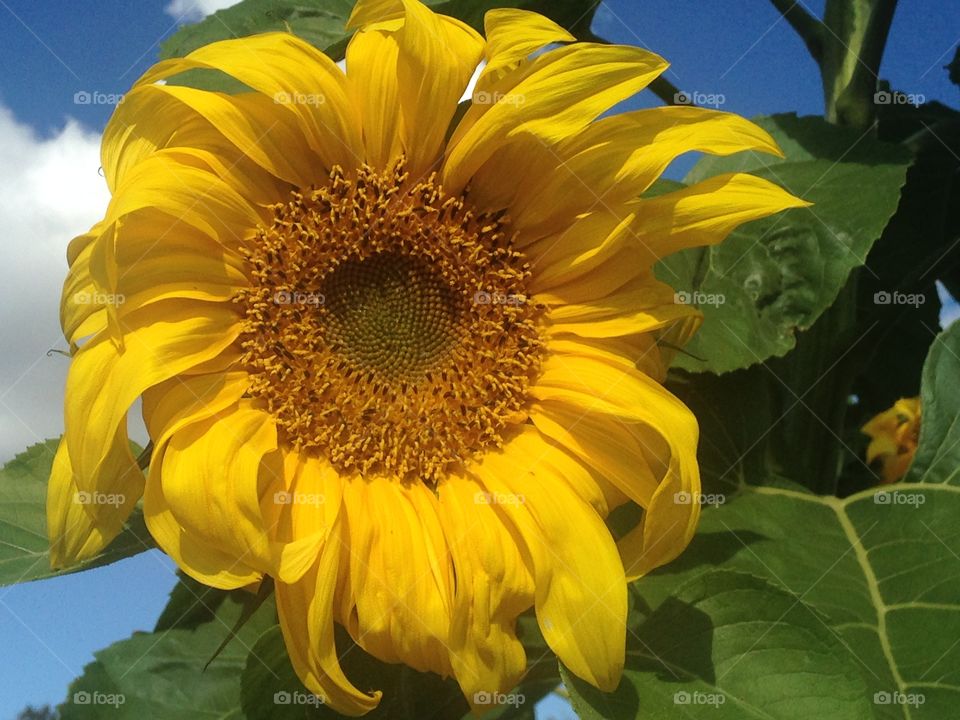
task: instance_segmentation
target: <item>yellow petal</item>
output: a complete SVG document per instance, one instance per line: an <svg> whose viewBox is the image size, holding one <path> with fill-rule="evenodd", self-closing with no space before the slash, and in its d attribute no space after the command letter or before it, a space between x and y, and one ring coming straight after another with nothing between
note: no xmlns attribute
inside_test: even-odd
<svg viewBox="0 0 960 720"><path fill-rule="evenodd" d="M265 144L267 149L275 147L277 135L292 137L301 147L307 144L296 130L295 119L282 116L269 120L273 125L262 143L251 143L259 129L255 127L256 118L247 118L248 135L235 132L228 137L188 102L184 102L175 86L143 84L134 87L117 107L105 128L101 153L103 170L109 189L114 192L128 172L142 160L160 150L174 148L190 152L205 152L222 159L223 165L231 176L241 177L249 195L265 203L281 197L284 183L278 182L273 160L260 151L260 145ZM196 99L206 97L200 90L186 93L203 111L211 112ZM248 153L255 154L261 165L253 161Z"/></svg>
<svg viewBox="0 0 960 720"><path fill-rule="evenodd" d="M368 480L352 477L344 486L344 504L349 544L343 548L344 585L341 590L338 618L358 644L374 656L386 662L402 662L416 669L446 675L451 672L447 643L453 582L449 556L438 515L437 501L431 490L420 483L408 486L392 479L378 478Z"/></svg>
<svg viewBox="0 0 960 720"><path fill-rule="evenodd" d="M348 28L402 17L403 21L396 30L389 30L382 24L377 27L393 36L398 47L395 75L401 113L404 143L409 169L414 178L423 175L441 155L449 127L459 102L482 56L484 40L467 25L453 18L436 14L417 0L360 0L353 9ZM384 83L390 80L389 65L381 76ZM393 59L393 52L382 58ZM373 105L375 101L368 100L365 106Z"/></svg>
<svg viewBox="0 0 960 720"><path fill-rule="evenodd" d="M650 443L637 428L614 417L579 411L566 404L554 402L533 403L529 415L537 429L576 456L585 464L606 478L626 496L643 506L648 505L661 479L643 452L645 443L653 446L647 451L654 455L660 443Z"/></svg>
<svg viewBox="0 0 960 720"><path fill-rule="evenodd" d="M269 474L277 469L264 457L277 450L277 431L271 416L242 401L238 405L206 420L199 420L171 434L162 459L160 481L163 495L172 514L185 531L216 551L234 558L237 566L266 573L273 570L273 559L265 522L260 509L261 488L274 480Z"/></svg>
<svg viewBox="0 0 960 720"><path fill-rule="evenodd" d="M594 509L577 495L555 466L545 464L542 459L552 451L537 429L529 428L509 441L502 452L488 453L471 471L491 493L491 502L511 523L518 541L522 542L532 558L536 591L535 604L538 621L547 643L572 672L604 691L611 691L618 685L624 662L627 602L623 567L615 544L606 526Z"/></svg>
<svg viewBox="0 0 960 720"><path fill-rule="evenodd" d="M632 485L620 488L636 502L646 504L643 522L620 541L627 577L633 579L673 559L686 547L693 535L699 516L700 479L696 456L698 429L696 420L688 408L658 383L634 369L630 360L610 354L605 359L594 349L583 353L552 354L543 364L542 374L530 394L541 401L563 403L581 413L598 413L626 423L638 423L658 434L669 450L663 462L666 467L662 482L649 500Z"/></svg>
<svg viewBox="0 0 960 720"><path fill-rule="evenodd" d="M526 668L525 650L516 636L516 617L534 603L534 587L531 572L504 523L489 503L477 501L488 497L484 487L469 478L450 477L439 486L440 512L457 580L453 604L449 643L450 659L454 674L468 701L476 707L475 694L482 692L509 692L517 683Z"/></svg>
<svg viewBox="0 0 960 720"><path fill-rule="evenodd" d="M264 219L259 210L213 173L183 164L169 151L162 151L142 160L129 171L115 193L107 210L105 225L142 209L165 212L172 217L171 228L177 221L196 228L229 249L237 249ZM96 246L103 243L102 237L96 241Z"/></svg>
<svg viewBox="0 0 960 720"><path fill-rule="evenodd" d="M151 84L194 68L212 69L225 73L261 94L261 98L250 98L250 94L227 95L167 85L168 91L202 114L239 148L265 167L270 163L295 163L300 172L296 177L277 175L297 184L307 185L323 178L332 166L354 167L362 154L359 117L349 99L345 76L332 60L311 45L291 34L274 32L212 43L195 50L185 57L159 62L138 81L138 85ZM295 133L289 123L294 120L300 131ZM266 152L275 143L277 152ZM297 134L306 142L295 142ZM312 160L313 172L308 171Z"/></svg>
<svg viewBox="0 0 960 720"><path fill-rule="evenodd" d="M613 337L657 331L699 313L695 308L676 301L673 289L649 276L640 275L605 296L603 288L604 280L602 276L593 279L587 277L570 284L570 302L564 302L569 289L565 286L555 288L548 294L537 294L536 299L549 305L547 330L551 335L572 334L584 337ZM589 291L595 292L592 298L587 295Z"/></svg>
<svg viewBox="0 0 960 720"><path fill-rule="evenodd" d="M217 355L237 337L239 326L234 308L209 303L206 316L198 316L189 301L165 301L151 305L128 315L125 350L118 349L108 333L102 333L91 339L74 357L68 373L65 411L66 431L65 435L77 484L81 491L91 492L102 490L102 483L109 480L103 473L115 438L130 406L146 389Z"/></svg>
<svg viewBox="0 0 960 720"><path fill-rule="evenodd" d="M236 405L250 384L245 372L175 377L146 391L143 400L143 412L148 431L155 444L144 497L144 513L147 526L159 546L172 557L187 574L208 585L222 589L236 589L259 581L261 573L238 561L236 557L213 548L200 537L185 530L175 518L163 493L161 476L167 444L172 435L192 423L207 419Z"/></svg>
<svg viewBox="0 0 960 720"><path fill-rule="evenodd" d="M286 583L295 582L314 565L323 546L329 535L341 504L343 480L327 460L287 448L283 451L284 465L282 481L268 486L262 495L261 508L271 545L277 577Z"/></svg>
<svg viewBox="0 0 960 720"><path fill-rule="evenodd" d="M487 62L477 81L474 96L486 92L506 74L535 52L553 43L573 42L577 38L551 20L537 13L513 8L494 8L484 15L484 28L487 42L484 53Z"/></svg>
<svg viewBox="0 0 960 720"><path fill-rule="evenodd" d="M533 178L522 186L510 212L516 228L528 234L541 234L565 228L577 216L589 210L614 207L645 192L678 154L695 151L718 155L725 155L748 150L782 155L773 138L759 126L734 114L696 107L675 106L654 108L615 115L595 122L582 133L557 147L557 164L554 172Z"/></svg>
<svg viewBox="0 0 960 720"><path fill-rule="evenodd" d="M398 159L404 146L397 71L399 47L397 33L400 23L394 22L392 28L374 28L358 30L348 45L346 52L347 78L351 96L361 116L366 161L372 166L381 168L388 167Z"/></svg>
<svg viewBox="0 0 960 720"><path fill-rule="evenodd" d="M103 223L98 223L90 232L79 238L89 238L71 262L70 268L63 286L60 305L60 321L64 336L71 345L75 345L83 338L95 334L106 327L106 317L104 307L108 299L106 293L101 292L95 283L90 272L90 259L93 253L93 240L102 233Z"/></svg>
<svg viewBox="0 0 960 720"><path fill-rule="evenodd" d="M769 181L745 173L731 173L716 176L684 189L631 203L629 209L637 215L632 228L634 235L632 242L638 253L641 262L653 262L662 257L689 247L718 244L734 229L743 223L772 215L787 209L805 207L811 204L796 197Z"/></svg>
<svg viewBox="0 0 960 720"><path fill-rule="evenodd" d="M125 426L119 428L103 466L103 489L92 492L80 490L73 473L66 441L62 438L55 456L48 485L47 502L47 530L50 543L50 562L52 569L64 568L93 557L106 547L122 530L125 522L143 492L143 476L130 450Z"/></svg>
<svg viewBox="0 0 960 720"><path fill-rule="evenodd" d="M492 85L489 92L497 102L485 105L473 104L459 124L450 141L443 170L443 186L451 193L460 192L480 168L510 139L522 138L532 152L543 152L542 144L549 148L583 130L590 122L618 102L638 92L668 66L660 57L638 48L579 43L547 52Z"/></svg>
<svg viewBox="0 0 960 720"><path fill-rule="evenodd" d="M368 695L360 691L347 680L340 666L334 638L334 620L333 609L341 560L341 546L344 542L342 525L339 516L331 530L330 540L325 543L316 564L295 583L276 582L277 609L286 646L293 666L301 680L308 689L319 696L336 712L353 717L362 715L377 707L382 693L378 690Z"/></svg>

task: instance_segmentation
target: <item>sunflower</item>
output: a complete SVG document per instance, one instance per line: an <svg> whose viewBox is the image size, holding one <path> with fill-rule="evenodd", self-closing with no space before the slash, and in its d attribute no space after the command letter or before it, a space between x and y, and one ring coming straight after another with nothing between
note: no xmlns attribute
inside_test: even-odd
<svg viewBox="0 0 960 720"><path fill-rule="evenodd" d="M104 131L102 165L112 196L103 221L70 243L61 322L72 352L65 402L65 428L50 480L48 507L52 563L59 568L90 556L113 539L140 498L152 536L189 576L218 589L249 587L271 576L288 652L303 683L341 713L359 716L375 707L381 694L352 686L337 661L335 622L374 657L455 678L476 710L484 693L507 692L525 672L525 653L515 633L518 615L533 606L547 643L573 673L605 691L615 688L623 668L628 582L673 559L689 543L698 519L697 423L689 410L661 386L673 351L695 331L701 316L652 275L656 260L682 248L719 242L740 223L806 204L766 180L729 173L668 194L640 198L675 156L685 152L780 151L765 131L737 116L693 107L664 107L599 118L665 71L664 59L635 47L582 43L540 14L494 9L485 18L486 37L414 0L360 0L353 13L345 69L292 34L273 33L215 43L152 67L129 92ZM127 440L126 414L139 397L152 444L145 478ZM184 71L232 78L243 90L229 94L175 84ZM616 539L604 522L610 511L630 501L644 509L640 523ZM120 499L112 503L75 503L79 493ZM471 100L461 100L479 66Z"/></svg>
<svg viewBox="0 0 960 720"><path fill-rule="evenodd" d="M921 422L921 406L919 397L900 399L890 408L874 417L863 426L862 431L871 438L866 453L867 464L878 464L882 484L892 484L904 477L912 462L917 449Z"/></svg>

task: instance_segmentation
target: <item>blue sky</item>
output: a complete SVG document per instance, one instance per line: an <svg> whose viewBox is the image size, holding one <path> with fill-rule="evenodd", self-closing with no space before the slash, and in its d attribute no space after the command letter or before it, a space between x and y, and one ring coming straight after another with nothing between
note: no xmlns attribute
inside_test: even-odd
<svg viewBox="0 0 960 720"><path fill-rule="evenodd" d="M176 29L178 12L165 12L167 0L103 0L93 3L59 1L0 0L0 161L0 216L7 230L4 267L0 269L0 312L7 346L17 346L19 355L0 362L0 461L39 437L58 435L62 426L58 411L65 364L45 357L45 350L60 343L55 299L63 272L65 243L95 220L106 202L96 154L98 136L111 111L110 105L75 104L76 92L120 94L156 59L158 43ZM672 61L668 79L684 91L723 96L723 109L747 115L788 111L810 114L822 112L819 75L797 37L766 0L742 0L736 3L701 0L606 0L597 14L594 30L610 40L645 46ZM57 703L64 698L67 684L92 658L92 652L138 630L150 630L175 580L170 561L155 552L84 574L0 590L0 643L8 659L0 670L0 720L12 719L25 704ZM960 19L955 0L901 1L881 75L897 89L958 106L958 92L942 70L960 39ZM551 705L541 716L563 717L563 708ZM823 0L808 0L813 13L822 13ZM656 98L646 96L632 104L656 104ZM187 11L190 0L175 0L178 9Z"/></svg>

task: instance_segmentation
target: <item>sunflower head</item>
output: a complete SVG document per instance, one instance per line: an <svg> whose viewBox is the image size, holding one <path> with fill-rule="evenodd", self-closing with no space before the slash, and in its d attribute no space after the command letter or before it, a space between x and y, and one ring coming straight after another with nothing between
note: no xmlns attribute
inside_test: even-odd
<svg viewBox="0 0 960 720"><path fill-rule="evenodd" d="M871 438L866 453L867 463L878 465L882 484L890 484L896 482L904 477L912 462L918 445L921 417L920 397L900 399L889 409L875 416L863 426L862 431Z"/></svg>
<svg viewBox="0 0 960 720"><path fill-rule="evenodd" d="M582 43L539 14L497 9L485 15L486 36L413 0L360 0L353 13L345 69L292 34L274 33L215 43L149 69L118 107L103 136L103 168L112 196L103 220L70 244L61 320L73 353L67 388L65 431L52 472L48 505L52 561L59 567L89 556L111 541L141 495L147 524L158 544L191 576L216 588L240 588L274 577L279 616L291 659L304 684L342 714L361 715L377 705L379 693L356 688L339 667L334 625L379 659L456 678L469 701L513 688L527 665L515 628L518 616L533 607L546 641L570 671L605 691L616 687L623 667L627 582L676 557L693 537L700 505L675 500L699 493L696 419L661 385L673 351L695 331L701 317L652 274L657 259L683 248L719 242L740 223L806 204L767 181L736 172L649 199L642 195L679 153L780 152L765 131L734 115L691 107L664 107L599 118L665 70L664 60L639 48ZM125 415L139 397L153 447L146 478L128 448ZM177 85L178 75L197 68L229 75L246 89L230 95ZM627 502L643 508L640 524L615 540L604 521L611 510ZM78 490L122 494L122 507L72 504ZM124 298L120 303L78 303L80 295Z"/></svg>

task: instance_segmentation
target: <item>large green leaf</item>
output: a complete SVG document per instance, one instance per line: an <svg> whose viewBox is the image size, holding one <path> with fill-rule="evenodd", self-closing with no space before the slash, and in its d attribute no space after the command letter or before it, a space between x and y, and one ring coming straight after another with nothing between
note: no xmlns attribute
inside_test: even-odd
<svg viewBox="0 0 960 720"><path fill-rule="evenodd" d="M706 323L677 360L677 366L692 371L728 372L787 354L795 345L797 332L809 328L834 301L854 268L860 267L896 209L911 154L906 149L874 140L860 133L831 126L819 118L781 115L757 119L782 145L787 158L770 158L747 152L724 158L707 157L697 164L686 179L691 183L722 172L747 171L765 178L814 203L813 207L792 210L742 227L719 246L687 250L669 257L658 266L658 277L694 297L707 300L701 306Z"/></svg>
<svg viewBox="0 0 960 720"><path fill-rule="evenodd" d="M161 58L178 57L211 42L269 31L291 31L336 58L342 57L346 43L352 33L344 28L354 5L354 0L245 0L235 6L218 11L197 24L183 27L161 45ZM483 15L487 10L498 7L518 7L544 13L577 34L588 29L598 3L587 0L425 0L438 12L459 18L481 31L483 26Z"/></svg>
<svg viewBox="0 0 960 720"><path fill-rule="evenodd" d="M365 691L381 690L383 694L379 706L364 717L373 720L461 720L468 707L459 688L452 679L445 680L431 673L420 673L404 665L391 665L380 662L355 645L341 628L337 626L337 645L340 661L346 675L356 686ZM279 626L274 626L263 633L256 643L242 677L242 703L245 716L248 720L298 720L306 717L333 720L342 717L305 689L295 674L287 654Z"/></svg>
<svg viewBox="0 0 960 720"><path fill-rule="evenodd" d="M50 577L61 574L50 569L46 521L46 505L47 483L59 440L48 440L32 446L5 465L0 472L0 586ZM97 556L69 570L73 572L107 564L139 553L154 546L139 510L135 510L122 533Z"/></svg>
<svg viewBox="0 0 960 720"><path fill-rule="evenodd" d="M745 465L737 423L752 412L749 407L718 406L704 424L709 438L719 438L719 424L730 429L729 437L700 453L706 476L713 478L714 505L706 505L698 535L678 561L634 584L643 606L651 608L631 639L625 682L614 696L603 696L571 678L571 694L583 717L628 718L665 715L671 707L691 718L905 718L919 720L952 717L960 697L960 489L960 393L955 386L960 370L960 325L938 336L927 359L923 381L924 420L917 459L906 481L841 498L813 494L783 478L757 458Z"/></svg>
<svg viewBox="0 0 960 720"><path fill-rule="evenodd" d="M83 720L106 717L135 720L181 720L185 718L243 718L240 699L240 677L248 662L264 662L251 652L262 632L276 623L276 609L272 603L263 603L231 638L234 628L255 596L244 591L234 591L219 599L219 605L209 621L198 624L191 622L152 633L138 633L95 654L95 659L71 686L65 703L60 706L61 720ZM184 618L193 617L190 605L180 593L174 593L171 603L177 607ZM202 594L192 601L198 606L208 601ZM220 649L227 638L230 642ZM192 587L184 586L189 594Z"/></svg>

